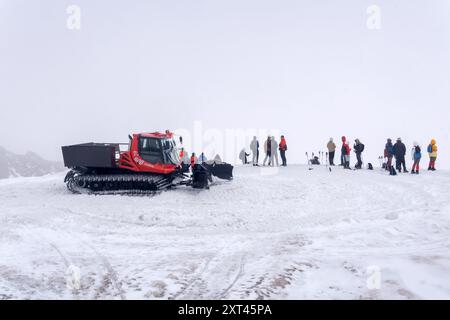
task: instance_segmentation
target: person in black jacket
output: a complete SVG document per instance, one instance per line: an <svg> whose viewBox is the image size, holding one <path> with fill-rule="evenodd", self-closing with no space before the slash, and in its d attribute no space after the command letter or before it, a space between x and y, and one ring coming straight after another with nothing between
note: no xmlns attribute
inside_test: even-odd
<svg viewBox="0 0 450 320"><path fill-rule="evenodd" d="M355 166L356 169L361 169L362 167L362 160L361 156L363 151L364 151L364 144L361 143L359 139L355 139L354 150L355 154L356 152L357 159L357 163Z"/></svg>
<svg viewBox="0 0 450 320"><path fill-rule="evenodd" d="M400 173L403 165L403 170L406 174L408 171L406 168L405 158L406 152L406 147L404 143L402 142L401 138L398 138L396 143L395 143L393 147L393 151L396 161L396 168Z"/></svg>

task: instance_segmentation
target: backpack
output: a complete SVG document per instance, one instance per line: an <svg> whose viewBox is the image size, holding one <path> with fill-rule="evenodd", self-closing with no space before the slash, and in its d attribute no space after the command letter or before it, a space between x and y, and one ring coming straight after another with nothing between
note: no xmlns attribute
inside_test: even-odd
<svg viewBox="0 0 450 320"><path fill-rule="evenodd" d="M373 165L370 163L368 163L368 168L369 170L373 170Z"/></svg>
<svg viewBox="0 0 450 320"><path fill-rule="evenodd" d="M432 145L430 144L427 149L428 154L429 153L432 153L433 151L432 149Z"/></svg>
<svg viewBox="0 0 450 320"><path fill-rule="evenodd" d="M360 146L360 152L363 152L365 147L364 144L361 143Z"/></svg>

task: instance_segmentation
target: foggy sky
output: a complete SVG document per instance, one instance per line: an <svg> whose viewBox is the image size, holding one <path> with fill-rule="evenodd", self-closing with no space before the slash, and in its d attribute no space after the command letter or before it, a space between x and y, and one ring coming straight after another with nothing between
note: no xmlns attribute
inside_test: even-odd
<svg viewBox="0 0 450 320"><path fill-rule="evenodd" d="M304 152L324 150L329 137L339 140L341 135L360 139L366 146L365 161L375 163L382 153L386 138L402 137L409 149L415 139L425 148L431 138L437 138L439 149L438 166L450 168L449 118L450 94L450 0L421 1L401 0L394 1L208 0L151 0L147 1L63 0L0 0L0 145L14 152L34 151L50 159L60 159L60 145L91 141L106 142L125 142L128 133L181 128L192 130L195 121L200 121L205 129L277 129L287 137L289 162L304 162ZM72 3L81 7L81 30L68 30L66 7ZM366 25L368 5L377 4L381 9L381 30L369 30Z"/></svg>

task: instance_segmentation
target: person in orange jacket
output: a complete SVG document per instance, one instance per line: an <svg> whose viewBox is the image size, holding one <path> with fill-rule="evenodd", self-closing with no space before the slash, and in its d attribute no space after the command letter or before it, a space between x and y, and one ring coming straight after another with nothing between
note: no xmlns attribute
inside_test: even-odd
<svg viewBox="0 0 450 320"><path fill-rule="evenodd" d="M184 148L181 148L179 155L179 156L181 160L184 158L184 154L185 154Z"/></svg>
<svg viewBox="0 0 450 320"><path fill-rule="evenodd" d="M285 153L287 150L287 144L284 135L281 135L281 139L279 144L279 148L280 154L282 161L282 166L287 166L287 163Z"/></svg>

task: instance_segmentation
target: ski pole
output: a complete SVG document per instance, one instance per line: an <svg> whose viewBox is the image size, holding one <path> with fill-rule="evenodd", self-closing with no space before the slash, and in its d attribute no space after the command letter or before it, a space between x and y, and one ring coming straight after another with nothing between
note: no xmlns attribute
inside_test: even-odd
<svg viewBox="0 0 450 320"><path fill-rule="evenodd" d="M312 170L311 166L311 162L310 161L308 152L306 152L305 155L306 155L308 168L310 170Z"/></svg>
<svg viewBox="0 0 450 320"><path fill-rule="evenodd" d="M332 171L331 166L329 162L329 152L326 152L325 154L326 160L325 158L326 162L326 166L330 172Z"/></svg>

